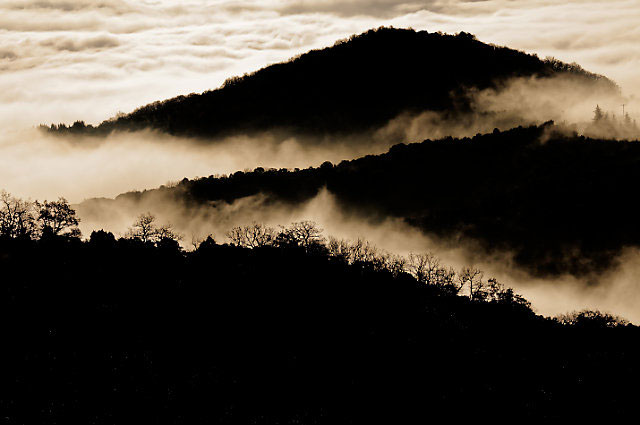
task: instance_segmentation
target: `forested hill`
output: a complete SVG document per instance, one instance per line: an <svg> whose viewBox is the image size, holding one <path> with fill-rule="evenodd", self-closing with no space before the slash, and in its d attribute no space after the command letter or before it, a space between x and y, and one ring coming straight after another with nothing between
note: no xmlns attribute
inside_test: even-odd
<svg viewBox="0 0 640 425"><path fill-rule="evenodd" d="M380 216L399 217L425 230L447 238L460 236L478 241L489 251L496 249L514 252L516 262L541 275L566 273L581 274L609 266L616 253L624 246L640 246L640 227L637 216L637 201L634 195L640 179L640 144L632 142L602 141L555 133L556 127L550 123L539 127L521 128L463 139L446 139L392 147L387 154L366 157L334 165L328 162L319 167L293 171L256 169L252 172L237 172L229 176L184 180L176 186L120 195L112 204L143 202L147 199L162 198L173 202L195 206L207 205L212 200L232 201L263 192L270 200L296 204L311 199L325 186L347 210ZM105 201L89 200L79 207L90 209L91 204Z"/></svg>
<svg viewBox="0 0 640 425"><path fill-rule="evenodd" d="M283 129L300 133L329 134L357 132L382 125L402 112L432 110L462 111L469 107L465 89L491 87L510 77L525 76L546 77L568 73L593 84L602 84L617 91L615 84L603 77L586 72L576 65L569 65L555 60L543 61L537 57L507 48L482 43L469 33L450 35L405 29L379 28L351 38L324 49L311 51L289 61L269 66L251 74L227 80L221 88L200 94L192 94L146 105L129 114L106 121L94 128L79 121L70 127L64 125L47 127L50 131L68 134L105 134L115 130L132 130L150 128L176 135L210 137L233 133Z"/></svg>
<svg viewBox="0 0 640 425"><path fill-rule="evenodd" d="M454 295L446 285L420 283L407 273L396 273L365 262L348 263L344 258L327 254L318 246L266 246L252 250L204 241L195 252L183 253L175 243L150 243L95 231L88 241L53 235L39 240L0 238L0 267L3 277L0 295L1 372L0 407L5 424L351 424L356 425L429 423L435 416L460 424L484 419L547 423L556 420L586 422L595 418L618 424L637 411L637 384L640 374L638 329L607 315L584 312L557 321L536 316L523 304L510 297L484 301Z"/></svg>

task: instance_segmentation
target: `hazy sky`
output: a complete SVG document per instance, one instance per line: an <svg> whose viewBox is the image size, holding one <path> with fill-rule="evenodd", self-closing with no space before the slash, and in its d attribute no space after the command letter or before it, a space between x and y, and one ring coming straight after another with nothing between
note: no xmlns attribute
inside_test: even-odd
<svg viewBox="0 0 640 425"><path fill-rule="evenodd" d="M0 124L32 126L37 124L81 119L96 123L121 111L127 112L148 102L190 92L199 92L219 86L226 78L259 68L313 48L332 44L335 40L382 25L450 32L466 31L474 33L482 40L579 63L590 70L608 75L619 83L628 95L634 95L640 86L640 77L636 71L640 65L640 3L636 0L573 0L560 2L555 0L493 0L483 1L433 0L408 2L389 0L312 0L308 1L272 0L0 0Z"/></svg>

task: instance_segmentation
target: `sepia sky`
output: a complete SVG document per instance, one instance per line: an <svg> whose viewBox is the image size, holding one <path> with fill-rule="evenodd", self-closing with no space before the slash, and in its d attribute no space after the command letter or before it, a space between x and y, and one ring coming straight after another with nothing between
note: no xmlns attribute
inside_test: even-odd
<svg viewBox="0 0 640 425"><path fill-rule="evenodd" d="M489 0L485 1L431 0L424 1L366 0L345 1L331 0L203 0L197 1L157 0L0 0L0 124L29 127L40 123L65 122L81 119L94 123L152 101L218 87L227 77L248 72L314 48L333 44L335 40L382 25L448 32L468 31L483 41L506 45L543 56L552 55L568 62L576 61L589 70L605 74L619 83L628 97L640 94L640 3L635 0L573 0L561 2L554 0Z"/></svg>

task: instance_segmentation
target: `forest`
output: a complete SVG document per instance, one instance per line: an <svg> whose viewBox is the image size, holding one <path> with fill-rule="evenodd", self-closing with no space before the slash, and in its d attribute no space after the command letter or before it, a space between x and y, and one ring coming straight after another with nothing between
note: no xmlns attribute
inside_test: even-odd
<svg viewBox="0 0 640 425"><path fill-rule="evenodd" d="M69 231L0 236L0 266L3 276L1 329L4 347L0 369L3 381L0 407L10 423L257 423L361 424L424 421L443 415L452 420L475 419L567 420L602 418L614 420L630 415L635 393L615 390L635 383L640 376L638 328L617 317L596 311L580 311L549 319L535 314L528 301L493 279L484 280L477 269L450 270L429 252L403 259L379 252L364 241L348 242L325 237L316 223L300 222L275 229L256 223L231 229L223 243L208 236L187 252L176 243L180 236L143 213L123 238L99 229L86 240ZM70 208L50 224L75 216ZM12 205L21 200L7 197Z"/></svg>
<svg viewBox="0 0 640 425"><path fill-rule="evenodd" d="M227 135L267 131L285 131L289 133L334 136L359 133L380 127L403 112L441 111L451 115L467 112L472 108L467 90L498 87L507 80L518 77L532 77L547 78L559 75L571 75L596 90L618 93L620 89L608 78L585 71L578 64L567 64L552 58L546 60L508 48L482 43L469 33L462 32L456 35L381 27L336 43L333 47L311 51L285 62L272 65L247 75L230 78L219 89L160 101L141 107L129 114L121 114L94 127L79 120L69 126L62 124L41 127L47 132L60 135L105 135L113 131L152 129L179 136L197 136L209 140Z"/></svg>
<svg viewBox="0 0 640 425"><path fill-rule="evenodd" d="M640 246L640 229L636 215L635 183L639 178L640 145L634 142L590 139L572 133L558 125L549 123L539 126L523 127L460 139L448 138L394 146L385 154L368 156L335 164L327 162L315 168L290 170L257 168L249 172L238 171L229 175L183 180L173 187L162 187L154 190L122 194L109 203L130 202L142 203L153 195L195 210L213 201L232 202L252 195L263 194L270 201L279 201L293 206L312 198L324 187L331 192L346 209L373 217L398 217L426 232L461 243L466 239L478 242L487 253L505 251L514 253L514 260L535 275L546 276L567 273L581 275L606 269L623 247ZM80 205L90 205L95 201L89 200Z"/></svg>

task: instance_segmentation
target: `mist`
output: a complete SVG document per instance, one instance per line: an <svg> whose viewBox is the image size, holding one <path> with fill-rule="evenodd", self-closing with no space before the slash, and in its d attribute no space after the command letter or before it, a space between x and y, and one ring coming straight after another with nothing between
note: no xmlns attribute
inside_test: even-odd
<svg viewBox="0 0 640 425"><path fill-rule="evenodd" d="M19 197L40 199L64 196L73 203L94 197L113 197L127 191L148 189L178 181L184 178L222 174L259 167L270 168L303 168L320 165L324 161L338 162L367 154L385 152L391 144L383 139L353 138L336 142L272 132L250 135L239 135L218 140L199 140L175 137L148 131L129 133L115 133L105 138L77 137L64 138L47 135L35 129L6 132L0 135L0 180L4 189Z"/></svg>
<svg viewBox="0 0 640 425"><path fill-rule="evenodd" d="M513 253L505 251L489 253L476 242L454 235L444 238L424 232L399 219L346 210L328 190L322 188L315 197L298 205L275 201L262 194L239 199L231 203L221 201L200 207L188 206L163 192L155 191L138 202L128 199L109 200L99 199L77 205L79 215L84 218L80 226L86 237L94 229L104 229L122 237L139 214L151 212L159 224L170 224L182 236L181 245L186 249L192 249L210 234L219 243L229 242L226 235L231 228L256 222L276 228L300 221L309 220L316 222L323 231L324 235L352 241L366 240L380 250L407 257L411 253L434 252L443 264L458 270L467 266L476 267L483 271L485 280L493 277L505 285L511 287L531 301L536 312L546 316L553 316L577 310L590 309L613 312L635 323L640 323L640 315L637 306L640 301L640 249L625 249L614 262L615 266L602 273L594 273L579 277L568 275L545 277L535 277L517 266L513 260Z"/></svg>
<svg viewBox="0 0 640 425"><path fill-rule="evenodd" d="M501 84L497 89L469 90L464 96L470 99L473 112L459 113L427 111L417 114L402 114L383 126L364 133L337 137L321 137L278 130L207 140L177 137L151 131L113 133L106 137L52 136L35 129L10 128L0 133L0 180L4 189L20 197L40 199L62 196L76 203L91 197L112 197L127 191L150 189L186 178L223 174L259 167L268 168L303 168L320 165L324 160L336 163L366 155L383 153L395 144L447 137L463 137L492 132L494 128L505 130L521 125L539 124L551 120L587 136L595 105L615 115L623 103L631 110L639 108L638 101L611 90L606 86L587 84L583 80L568 76L551 78L515 78Z"/></svg>
<svg viewBox="0 0 640 425"><path fill-rule="evenodd" d="M566 2L489 0L480 3L454 0L406 2L393 0L376 2L296 1L137 2L120 0L62 2L58 1L14 0L0 4L0 76L0 187L22 198L54 199L62 195L75 204L92 197L112 198L123 192L154 188L188 178L228 173L252 168L303 168L386 151L392 144L451 136L462 137L553 120L587 136L595 104L620 118L622 103L633 118L640 118L638 65L640 61L637 25L640 9L635 1L574 0ZM40 123L84 121L95 124L116 114L157 100L218 87L226 78L245 73L380 25L410 26L418 30L475 33L480 40L581 64L588 70L604 74L621 85L622 95L595 91L571 79L512 79L496 90L468 91L475 112L463 116L432 112L402 114L382 127L346 140L319 140L281 132L245 135L213 141L186 139L149 132L113 134L104 139L51 138L33 128ZM589 304L633 318L633 305L638 293L633 283L637 272L635 251L624 251L618 267L604 275L578 281L571 276L552 280L533 279L511 265L508 254L484 259L472 244L461 248L452 242L437 241L401 223L381 218L354 217L336 208L325 217L315 215L325 197L303 206L270 205L263 199L246 199L230 205L219 204L196 212L188 212L174 200L158 200L157 204L126 205L102 199L100 206L89 210L86 203L78 207L85 237L94 229L105 228L121 234L139 213L150 211L179 228L188 246L192 235L213 234L220 238L233 224L257 221L277 225L300 219L317 219L329 234L349 238L361 236L395 253L430 248L451 265L475 262L488 274L495 274L530 298L541 313L562 312Z"/></svg>
<svg viewBox="0 0 640 425"><path fill-rule="evenodd" d="M622 104L625 104L626 110L640 110L640 102L634 97L626 96L621 92L613 90L605 84L587 84L584 80L570 76L561 75L550 78L513 78L501 84L496 88L480 90L470 89L463 95L469 99L473 112L461 114L444 113L432 111L410 114L402 114L378 130L375 137L382 139L394 139L400 141L418 141L448 137L470 137L476 134L490 133L495 128L503 131L519 126L538 125L549 121L553 121L568 131L587 136L613 139L638 138L640 134L617 133L610 131L604 134L594 134L592 123L595 107L599 106L612 116L622 119Z"/></svg>

